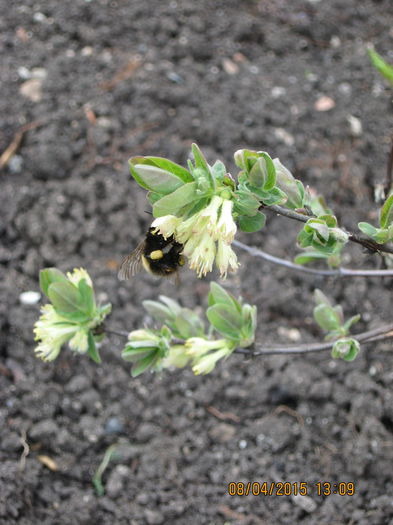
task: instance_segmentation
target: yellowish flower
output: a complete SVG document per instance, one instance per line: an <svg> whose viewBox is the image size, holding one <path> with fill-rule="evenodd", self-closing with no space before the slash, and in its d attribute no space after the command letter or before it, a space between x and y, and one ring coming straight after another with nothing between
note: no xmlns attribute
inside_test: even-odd
<svg viewBox="0 0 393 525"><path fill-rule="evenodd" d="M228 243L220 239L219 238L218 243L216 259L216 263L219 269L221 277L225 278L227 275L228 269L235 272L238 268L239 264L237 261L237 256Z"/></svg>
<svg viewBox="0 0 393 525"><path fill-rule="evenodd" d="M35 324L34 328L35 340L40 342L39 343L35 350L36 355L45 361L51 361L57 358L60 352L61 346L66 342L75 336L78 330L78 326L57 314L52 305L47 304L41 308L42 315Z"/></svg>
<svg viewBox="0 0 393 525"><path fill-rule="evenodd" d="M196 271L199 278L200 277L206 275L206 273L213 271L212 270L216 252L216 248L215 243L212 237L206 232L205 234L196 238L199 240L198 244L190 255L188 255L189 259L189 264L190 268Z"/></svg>
<svg viewBox="0 0 393 525"><path fill-rule="evenodd" d="M92 282L90 277L86 270L82 268L76 268L71 272L67 272L67 277L71 282L77 286L82 279L85 279L87 284L92 287Z"/></svg>
<svg viewBox="0 0 393 525"><path fill-rule="evenodd" d="M200 337L193 337L188 339L185 343L186 350L188 355L194 358L202 357L207 353L212 350L222 348L227 346L227 341L224 339L212 340L208 340L204 338Z"/></svg>
<svg viewBox="0 0 393 525"><path fill-rule="evenodd" d="M167 238L173 235L178 227L181 225L182 219L178 217L171 215L160 217L154 220L151 226L157 230L160 234Z"/></svg>
<svg viewBox="0 0 393 525"><path fill-rule="evenodd" d="M174 345L170 347L167 357L163 360L162 364L163 368L167 368L173 366L179 368L184 368L188 363L191 357L187 354L187 350L185 345Z"/></svg>
<svg viewBox="0 0 393 525"><path fill-rule="evenodd" d="M85 353L88 349L88 338L87 331L82 329L78 329L74 336L70 339L69 344L70 349L73 350L78 353Z"/></svg>
<svg viewBox="0 0 393 525"><path fill-rule="evenodd" d="M216 351L206 354L197 361L192 368L195 375L203 374L207 374L211 372L215 367L217 361L229 355L232 351L228 348L222 348Z"/></svg>
<svg viewBox="0 0 393 525"><path fill-rule="evenodd" d="M219 241L221 239L226 241L227 243L231 243L234 239L237 229L235 221L234 222L232 214L233 208L233 201L226 199L222 202L220 217L216 227L216 235Z"/></svg>

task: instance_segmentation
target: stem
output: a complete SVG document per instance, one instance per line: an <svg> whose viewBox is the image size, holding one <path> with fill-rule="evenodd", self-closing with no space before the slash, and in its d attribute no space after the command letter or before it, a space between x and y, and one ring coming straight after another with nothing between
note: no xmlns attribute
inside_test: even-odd
<svg viewBox="0 0 393 525"><path fill-rule="evenodd" d="M301 345L281 347L274 346L268 347L264 347L259 345L255 346L256 350L254 351L250 349L238 349L234 352L238 353L247 354L251 356L285 354L303 354L315 352L319 352L331 349L335 342L336 341L329 341L329 342L305 344ZM348 337L352 337L360 342L365 343L389 339L389 338L393 338L393 323L355 335Z"/></svg>
<svg viewBox="0 0 393 525"><path fill-rule="evenodd" d="M349 232L345 230L349 236L349 240L356 243L361 245L371 251L375 253L384 252L393 254L393 247L381 245L370 239L362 237L356 234ZM264 210L265 209L271 210L278 214L297 221L305 223L313 216L301 214L292 210L287 209L277 205L272 205L270 206L264 206Z"/></svg>
<svg viewBox="0 0 393 525"><path fill-rule="evenodd" d="M125 331L110 330L105 327L104 326L104 331L106 334L115 335L128 338L128 336L129 332Z"/></svg>
<svg viewBox="0 0 393 525"><path fill-rule="evenodd" d="M254 256L264 259L272 263L305 273L317 275L343 277L341 276L354 277L362 276L373 277L389 277L393 276L393 270L358 270L346 268L339 268L335 270L321 270L309 268L299 265L278 257L269 254L255 247L251 247L238 241L234 240L233 244L238 247Z"/></svg>
<svg viewBox="0 0 393 525"><path fill-rule="evenodd" d="M294 354L306 354L314 352L319 352L331 349L335 341L331 341L327 342L303 344L294 346L276 346L266 347L259 345L254 345L255 350L248 348L238 348L233 352L252 356ZM393 323L390 324L347 337L352 337L360 342L365 343L375 342L388 339L393 337ZM123 331L117 331L104 329L106 333L127 337L129 332ZM185 340L176 338L172 338L172 343L177 344L184 344Z"/></svg>

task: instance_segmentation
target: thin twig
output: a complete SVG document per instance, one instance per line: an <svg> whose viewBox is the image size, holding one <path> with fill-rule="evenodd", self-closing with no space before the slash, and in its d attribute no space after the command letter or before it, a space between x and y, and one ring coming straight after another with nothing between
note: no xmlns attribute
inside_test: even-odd
<svg viewBox="0 0 393 525"><path fill-rule="evenodd" d="M362 237L354 233L344 230L349 236L349 240L356 243L361 245L371 251L375 253L384 252L389 253L393 253L393 247L381 245L370 239ZM300 222L305 223L314 216L306 215L287 209L277 205L273 205L269 206L264 206L263 209L271 210L280 215L296 220Z"/></svg>
<svg viewBox="0 0 393 525"><path fill-rule="evenodd" d="M269 254L255 247L249 246L238 241L234 240L233 244L238 247L254 256L259 257L269 262L289 268L293 270L316 275L342 277L344 276L349 277L357 277L361 276L374 277L393 277L393 269L383 270L360 270L345 268L339 268L335 270L321 270L309 268L306 267Z"/></svg>
<svg viewBox="0 0 393 525"><path fill-rule="evenodd" d="M329 342L316 343L312 343L290 346L268 346L256 345L252 348L237 348L233 353L243 354L251 356L286 354L303 354L315 352L319 352L331 349L335 341L327 341ZM381 327L361 333L348 336L348 337L352 337L362 343L370 343L393 338L393 323ZM115 331L105 329L105 333L127 337L128 333L124 331ZM171 342L174 344L184 344L186 340L182 339L173 338Z"/></svg>
<svg viewBox="0 0 393 525"><path fill-rule="evenodd" d="M23 451L20 458L19 466L19 470L22 472L24 471L26 463L26 459L29 454L30 450L30 448L27 441L27 437L26 430L22 430L20 438L20 443L21 443L23 447Z"/></svg>
<svg viewBox="0 0 393 525"><path fill-rule="evenodd" d="M305 344L293 346L284 346L278 347L276 346L266 347L259 345L254 346L255 350L251 349L236 349L235 352L253 356L284 354L302 354L315 352L319 352L331 349L335 341L329 341L329 342ZM388 339L393 337L393 323L372 330L349 336L363 343L368 343Z"/></svg>
<svg viewBox="0 0 393 525"><path fill-rule="evenodd" d="M110 330L105 327L104 328L104 333L112 335L116 335L121 337L125 337L128 338L129 332L125 331L117 330Z"/></svg>
<svg viewBox="0 0 393 525"><path fill-rule="evenodd" d="M37 121L30 123L23 126L16 132L12 141L0 156L0 170L7 165L11 158L15 154L19 147L22 141L24 134L28 131L35 128L43 125L43 121Z"/></svg>

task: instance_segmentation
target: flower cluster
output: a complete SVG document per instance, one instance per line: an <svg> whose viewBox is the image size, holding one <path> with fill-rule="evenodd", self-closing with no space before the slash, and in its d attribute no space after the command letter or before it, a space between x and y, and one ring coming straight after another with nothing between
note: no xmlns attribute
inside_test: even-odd
<svg viewBox="0 0 393 525"><path fill-rule="evenodd" d="M237 229L232 213L233 209L233 201L218 195L214 195L206 207L188 218L171 215L162 216L154 220L152 227L166 238L173 235L178 242L184 245L184 254L189 260L190 268L196 271L199 278L205 275L212 270L214 259L222 277L226 277L228 270L236 271L239 265L235 252L231 249L231 244L235 236Z"/></svg>
<svg viewBox="0 0 393 525"><path fill-rule="evenodd" d="M51 361L57 358L63 345L68 342L70 349L75 352L81 354L88 352L91 358L96 361L100 361L95 345L99 337L94 333L96 328L101 325L104 319L111 309L110 304L98 308L95 301L92 282L87 272L83 269L75 269L66 276L54 267L40 271L40 283L42 290L48 297L52 304L47 304L41 308L41 316L34 326L35 339L38 343L35 352L37 356L45 361Z"/></svg>

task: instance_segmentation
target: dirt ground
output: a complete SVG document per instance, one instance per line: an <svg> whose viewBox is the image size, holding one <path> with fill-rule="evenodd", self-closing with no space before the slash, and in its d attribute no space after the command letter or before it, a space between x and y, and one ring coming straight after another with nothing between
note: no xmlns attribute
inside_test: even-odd
<svg viewBox="0 0 393 525"><path fill-rule="evenodd" d="M47 365L34 358L32 329L41 305L22 305L18 296L25 290L38 290L38 269L51 265L66 271L81 265L91 273L99 298L113 303L110 327L130 331L147 321L140 302L165 293L191 307L205 306L208 281L185 271L180 288L144 275L127 283L117 281L116 264L140 239L150 222L144 193L128 175L127 158L140 154L164 156L184 165L192 140L198 143L212 163L219 157L234 174L233 152L242 146L266 151L282 160L300 180L322 192L344 226L354 230L359 220L377 221L372 187L384 177L392 125L392 91L370 65L365 48L369 42L392 63L393 6L390 0L209 1L33 0L14 2L0 0L1 90L0 152L4 151L24 125L31 125L1 175L1 244L0 481L0 523L9 525L144 524L324 524L379 525L393 523L393 356L391 343L365 346L354 363L334 362L328 354L301 357L270 357L247 360L235 354L207 377L195 377L189 369L130 378L129 365L120 359L121 340L112 336L101 347L102 367L64 351L56 362ZM242 269L224 285L258 306L258 341L290 343L300 337L302 341L320 341L323 336L312 322L312 291L317 287L345 306L347 316L362 313L359 331L391 321L392 279L329 279L292 273L238 252ZM281 257L293 258L298 225L270 214L264 231L238 238ZM307 501L285 496L229 496L229 481L272 481L308 482ZM354 482L355 496L317 496L315 482ZM352 246L346 250L345 266L377 268L381 260ZM109 447L115 443L118 449L103 476L105 495L98 497L91 480Z"/></svg>

